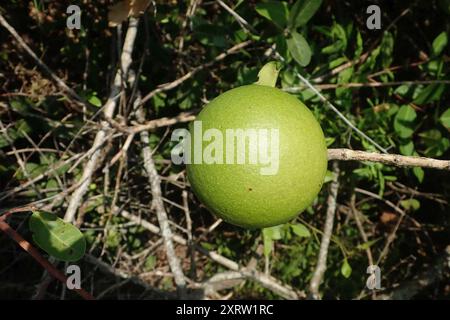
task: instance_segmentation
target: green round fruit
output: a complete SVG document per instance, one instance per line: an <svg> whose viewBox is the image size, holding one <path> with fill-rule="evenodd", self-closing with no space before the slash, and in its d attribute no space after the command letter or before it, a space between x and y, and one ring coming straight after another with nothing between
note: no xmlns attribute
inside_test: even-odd
<svg viewBox="0 0 450 320"><path fill-rule="evenodd" d="M217 129L209 140L195 133L195 123L190 125L191 149L194 154L194 144L202 145L203 153L213 141L222 135L224 141L218 145L224 145L223 162L187 164L187 173L189 181L194 192L207 208L225 221L235 225L247 228L261 228L273 226L288 222L310 205L319 193L323 182L327 167L327 150L324 135L320 126L308 108L295 97L274 87L254 84L235 88L220 95L203 108L195 121L201 121L202 132L212 129ZM261 140L272 158L265 158L266 162L249 163L249 158L259 152L251 148L248 139L245 151L245 164L236 163L239 152L238 139L233 139L229 146L234 146L233 164L227 164L226 159L227 129L257 130L267 130L267 140ZM278 132L278 148L270 146L276 146L276 135L269 132ZM220 156L220 153L212 152L211 154ZM266 168L266 173L262 174L262 168Z"/></svg>

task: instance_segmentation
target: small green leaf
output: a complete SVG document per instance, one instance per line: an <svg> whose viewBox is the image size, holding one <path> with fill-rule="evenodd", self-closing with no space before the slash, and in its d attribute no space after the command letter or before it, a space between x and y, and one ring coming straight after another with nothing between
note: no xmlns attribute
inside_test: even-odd
<svg viewBox="0 0 450 320"><path fill-rule="evenodd" d="M400 138L407 138L411 137L414 132L415 118L416 120L417 115L415 111L411 106L407 105L403 105L399 110L395 117L394 122L394 129Z"/></svg>
<svg viewBox="0 0 450 320"><path fill-rule="evenodd" d="M319 8L321 6L322 0L298 0L292 8L289 16L289 20L288 24L289 28L293 31L297 28L301 26L306 25L308 21L312 18Z"/></svg>
<svg viewBox="0 0 450 320"><path fill-rule="evenodd" d="M97 107L101 107L102 106L102 102L101 101L97 96L93 95L89 98L88 102Z"/></svg>
<svg viewBox="0 0 450 320"><path fill-rule="evenodd" d="M401 154L406 156L410 156L413 155L414 151L414 144L412 140L408 140L407 142L400 145L399 148Z"/></svg>
<svg viewBox="0 0 450 320"><path fill-rule="evenodd" d="M391 64L394 56L394 50L395 40L393 34L390 32L386 31L384 34L382 41L380 45L381 49L380 56L381 60L381 64L384 68L388 68Z"/></svg>
<svg viewBox="0 0 450 320"><path fill-rule="evenodd" d="M300 34L296 32L292 32L291 37L287 39L288 49L295 61L302 66L307 66L310 62L312 53L310 48L307 42L304 37Z"/></svg>
<svg viewBox="0 0 450 320"><path fill-rule="evenodd" d="M107 232L106 242L105 240L105 242L107 247L113 249L117 248L120 245L121 241L121 235L119 231L116 230L118 229L112 229Z"/></svg>
<svg viewBox="0 0 450 320"><path fill-rule="evenodd" d="M346 32L343 26L337 23L333 23L332 29L331 34L330 33L332 43L331 44L327 46L322 48L321 51L322 53L327 54L337 53L341 51L342 52L346 50L348 43ZM376 53L374 51L372 54Z"/></svg>
<svg viewBox="0 0 450 320"><path fill-rule="evenodd" d="M357 246L357 249L362 250L366 250L372 246L374 244L380 240L382 238L378 238L378 239L371 240L361 244Z"/></svg>
<svg viewBox="0 0 450 320"><path fill-rule="evenodd" d="M288 7L286 2L280 1L268 1L266 2L258 3L255 8L258 14L262 16L271 21L280 28L283 29L286 27L288 16Z"/></svg>
<svg viewBox="0 0 450 320"><path fill-rule="evenodd" d="M145 261L144 268L147 271L151 271L155 268L156 264L156 257L153 255L149 255L146 259Z"/></svg>
<svg viewBox="0 0 450 320"><path fill-rule="evenodd" d="M410 210L415 211L419 209L420 207L420 202L416 199L406 199L408 200L404 200L400 201L400 205L406 210Z"/></svg>
<svg viewBox="0 0 450 320"><path fill-rule="evenodd" d="M296 224L292 224L291 226L292 230L297 236L302 237L306 237L306 238L311 236L310 232L307 227L302 224L298 223Z"/></svg>
<svg viewBox="0 0 450 320"><path fill-rule="evenodd" d="M334 173L332 171L328 170L327 169L326 174L324 180L324 184L330 182L334 180Z"/></svg>
<svg viewBox="0 0 450 320"><path fill-rule="evenodd" d="M267 229L263 229L263 235L264 253L265 257L268 257L270 254L272 250L273 246L273 241L269 233L270 233Z"/></svg>
<svg viewBox="0 0 450 320"><path fill-rule="evenodd" d="M258 81L254 84L275 87L280 69L280 64L277 62L272 61L265 64L261 69L258 74Z"/></svg>
<svg viewBox="0 0 450 320"><path fill-rule="evenodd" d="M33 234L33 239L36 244L50 255L62 261L77 261L84 255L86 247L86 242L82 233L73 225L64 221L53 214L48 212L36 211L31 216L29 222L29 227Z"/></svg>
<svg viewBox="0 0 450 320"><path fill-rule="evenodd" d="M432 44L433 54L437 56L438 55L442 53L448 42L448 38L446 33L445 31L441 33L434 39L434 40Z"/></svg>
<svg viewBox="0 0 450 320"><path fill-rule="evenodd" d="M422 183L424 178L424 170L420 167L414 167L413 169L413 173L419 182L420 183Z"/></svg>
<svg viewBox="0 0 450 320"><path fill-rule="evenodd" d="M440 100L441 97L445 90L446 86L445 84L430 84L430 85L423 89L418 96L414 99L414 103L420 105Z"/></svg>
<svg viewBox="0 0 450 320"><path fill-rule="evenodd" d="M278 240L282 239L282 225L272 227L262 229L264 230L262 231L266 233L267 237L268 236L273 240Z"/></svg>
<svg viewBox="0 0 450 320"><path fill-rule="evenodd" d="M434 144L442 138L442 135L440 131L436 129L431 129L418 133L419 137L421 137L425 145L430 146L434 145Z"/></svg>
<svg viewBox="0 0 450 320"><path fill-rule="evenodd" d="M449 108L442 114L440 118L440 122L448 129L450 129L450 108Z"/></svg>
<svg viewBox="0 0 450 320"><path fill-rule="evenodd" d="M266 257L269 256L273 248L273 241L282 239L282 229L283 225L279 225L274 227L264 228L262 231L263 235L264 249L264 254Z"/></svg>
<svg viewBox="0 0 450 320"><path fill-rule="evenodd" d="M419 133L419 136L427 148L424 152L426 156L431 157L439 157L443 155L450 147L450 140L442 136L442 133L436 129L432 129Z"/></svg>
<svg viewBox="0 0 450 320"><path fill-rule="evenodd" d="M208 242L204 241L205 242L201 242L201 246L205 249L210 250L210 251L215 250L215 249L214 245Z"/></svg>
<svg viewBox="0 0 450 320"><path fill-rule="evenodd" d="M347 68L347 69L340 72L338 76L338 84L345 84L351 81L353 74L354 69L351 67L352 68ZM351 91L347 89L349 88L341 87L343 88L336 88L336 97L340 98L341 99L345 97L347 95L351 96Z"/></svg>
<svg viewBox="0 0 450 320"><path fill-rule="evenodd" d="M341 273L345 278L349 278L352 272L352 269L350 265L347 260L348 259L344 259L344 260L341 267Z"/></svg>

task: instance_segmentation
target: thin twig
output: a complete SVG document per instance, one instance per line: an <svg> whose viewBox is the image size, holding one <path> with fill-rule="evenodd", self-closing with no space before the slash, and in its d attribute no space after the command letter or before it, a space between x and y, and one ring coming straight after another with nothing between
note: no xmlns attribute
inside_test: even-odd
<svg viewBox="0 0 450 320"><path fill-rule="evenodd" d="M355 82L349 83L327 84L315 84L314 86L318 89L323 90L327 90L339 88L351 88L374 87L384 87L405 85L408 86L418 85L439 84L443 84L447 85L450 84L450 80L423 80L421 81L403 81L381 82L365 82L359 83ZM288 87L282 90L293 93L298 92L304 90L307 85L303 85L295 87Z"/></svg>
<svg viewBox="0 0 450 320"><path fill-rule="evenodd" d="M109 264L89 254L85 254L84 260L98 267L102 272L109 273L119 278L125 279L130 281L135 284L141 286L147 290L167 296L171 294L169 292L165 292L149 285L149 284L140 278L140 277L129 274L121 270L115 268Z"/></svg>
<svg viewBox="0 0 450 320"><path fill-rule="evenodd" d="M442 279L449 270L450 268L450 246L447 246L442 254L441 254L423 271L409 280L404 282L388 291L381 294L378 298L380 300L410 300L425 288Z"/></svg>
<svg viewBox="0 0 450 320"><path fill-rule="evenodd" d="M172 118L167 117L151 120L142 124L135 125L127 128L121 128L121 129L135 134L142 131L146 131L162 127L170 126L179 123L191 122L191 121L195 120L197 114L200 110L191 110L193 111L183 112Z"/></svg>
<svg viewBox="0 0 450 320"><path fill-rule="evenodd" d="M337 197L339 185L339 168L338 164L335 160L333 163L333 179L331 183L329 196L327 202L327 208L325 225L323 234L322 236L319 254L317 264L310 282L309 291L310 298L315 299L320 299L319 288L320 285L327 267L326 265L329 245L331 239L332 233L337 202Z"/></svg>
<svg viewBox="0 0 450 320"><path fill-rule="evenodd" d="M388 236L385 244L376 262L376 265L379 265L387 255L389 251L390 246L394 241L398 230L405 217L407 216L405 211L400 208L391 202L376 194L366 190L358 188L355 188L355 192L367 195L378 200L382 201L393 209L400 214L400 218L397 221L393 229Z"/></svg>
<svg viewBox="0 0 450 320"><path fill-rule="evenodd" d="M84 196L88 189L94 172L98 165L101 159L102 145L110 126L107 121L101 121L101 128L96 135L91 150L95 150L89 159L84 168L82 177L80 178L81 184L72 195L67 209L64 218L65 221L73 222L78 208L81 204ZM111 91L108 99L103 109L103 111L105 118L112 118L117 105L117 99L123 87L123 78L125 78L127 74L132 61L132 55L138 27L139 20L131 17L129 21L129 24L122 51L120 68L119 66L113 83L111 87Z"/></svg>
<svg viewBox="0 0 450 320"><path fill-rule="evenodd" d="M304 293L295 291L290 287L280 283L279 281L271 276L267 276L260 272L250 271L245 268L240 267L238 263L215 252L207 250L201 246L193 244L195 249L209 258L213 261L233 271L237 271L239 272L244 271L245 276L249 277L269 289L275 292L286 299L298 299L304 297ZM159 227L130 213L127 211L122 209L116 208L117 212L122 216L138 224L147 230L155 234L161 235L161 231ZM188 245L188 241L179 235L172 234L173 241L182 245L186 246ZM253 272L250 276L249 272Z"/></svg>
<svg viewBox="0 0 450 320"><path fill-rule="evenodd" d="M421 167L445 170L450 170L450 160L441 160L429 158L412 156L406 156L394 154L383 154L371 152L359 151L348 149L328 149L328 160L355 161L362 161L377 162L400 167Z"/></svg>
<svg viewBox="0 0 450 320"><path fill-rule="evenodd" d="M223 7L227 12L231 14L243 29L248 32L253 32L251 33L257 34L257 31L241 16L235 11L231 8L225 3L221 0L217 0L217 1L221 7Z"/></svg>
<svg viewBox="0 0 450 320"><path fill-rule="evenodd" d="M356 127L351 121L347 119L343 113L342 113L327 99L305 78L301 74L294 70L295 75L310 89L319 97L322 102L334 112L353 130L360 136L368 141L372 144L378 149L384 153L388 153L387 150L382 147L367 135ZM256 34L254 29L250 29L251 25L235 11L226 5L224 6L221 4L244 28L251 31ZM272 51L280 61L285 62L285 59L275 50ZM390 26L385 30L387 30L392 26Z"/></svg>
<svg viewBox="0 0 450 320"><path fill-rule="evenodd" d="M215 57L212 61L209 62L196 67L181 77L174 81L169 83L163 84L159 86L155 89L150 92L141 100L141 104L145 103L150 99L157 94L161 92L167 91L175 88L190 78L200 71L204 69L208 68L214 64L224 59L229 55L237 52L249 45L253 41L250 40L243 42L236 45Z"/></svg>
<svg viewBox="0 0 450 320"><path fill-rule="evenodd" d="M351 211L353 215L353 217L356 223L362 239L364 243L368 243L368 237L365 231L362 223L360 217L363 214L356 208L355 199L355 194L353 193L351 197L350 204ZM369 246L365 249L368 259L369 265L373 265L374 264L372 252L370 246Z"/></svg>
<svg viewBox="0 0 450 320"><path fill-rule="evenodd" d="M150 147L149 134L147 131L142 131L140 134L141 141L143 146L142 151L144 162L144 168L147 174L151 186L152 200L152 205L155 209L158 220L161 230L161 236L163 237L167 256L170 268L174 275L174 279L181 299L186 298L186 283L180 261L176 254L172 239L172 232L170 228L168 217L163 202L161 188L161 180L155 166L152 156L152 151ZM139 122L145 122L145 113L142 107L137 107L141 105L140 96L138 92L135 103L136 111L136 117Z"/></svg>
<svg viewBox="0 0 450 320"><path fill-rule="evenodd" d="M0 12L0 23L16 40L19 44L35 61L43 70L49 74L52 79L62 91L66 93L70 98L74 98L79 102L88 107L92 107L86 100L81 97L72 89L59 77L40 59L26 43L24 40L16 31L6 20Z"/></svg>
<svg viewBox="0 0 450 320"><path fill-rule="evenodd" d="M322 102L334 112L336 113L338 117L342 120L353 130L359 135L368 141L372 144L378 149L382 152L388 154L387 150L382 147L376 142L366 134L359 129L338 110L326 97L321 94L319 90L314 87L307 79L300 74L301 73L296 72L297 77L311 90L317 95ZM278 57L284 60L279 54Z"/></svg>
<svg viewBox="0 0 450 320"><path fill-rule="evenodd" d="M190 273L190 277L195 280L196 278L196 267L195 254L195 250L193 247L192 225L192 221L189 207L188 192L185 190L183 190L182 193L183 206L186 219L187 238L191 263Z"/></svg>

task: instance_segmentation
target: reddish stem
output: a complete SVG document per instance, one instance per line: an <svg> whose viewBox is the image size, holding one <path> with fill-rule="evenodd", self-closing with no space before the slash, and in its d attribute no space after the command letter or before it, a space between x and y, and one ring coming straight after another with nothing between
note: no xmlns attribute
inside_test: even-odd
<svg viewBox="0 0 450 320"><path fill-rule="evenodd" d="M43 267L55 278L64 284L65 286L67 282L67 277L62 273L39 253L39 251L34 247L19 234L13 229L5 221L5 216L20 211L10 211L4 215L0 219L0 230L4 232L12 239L23 249L28 253ZM83 299L88 300L95 300L95 298L88 292L81 288L82 289L73 289L73 291L77 292Z"/></svg>
<svg viewBox="0 0 450 320"><path fill-rule="evenodd" d="M30 206L19 207L7 210L4 214L0 216L0 220L1 220L5 221L8 217L15 213L22 212L36 211L38 209L34 206L32 205L28 205Z"/></svg>

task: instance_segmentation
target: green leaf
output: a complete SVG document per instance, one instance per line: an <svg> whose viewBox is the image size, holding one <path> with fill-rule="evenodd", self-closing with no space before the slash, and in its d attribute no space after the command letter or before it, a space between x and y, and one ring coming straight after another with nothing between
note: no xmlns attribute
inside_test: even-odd
<svg viewBox="0 0 450 320"><path fill-rule="evenodd" d="M208 46L223 48L228 46L228 36L227 32L230 31L226 28L218 25L213 25L208 23L204 23L197 26L194 30L194 35L203 45Z"/></svg>
<svg viewBox="0 0 450 320"><path fill-rule="evenodd" d="M410 210L415 211L419 209L420 207L420 202L416 199L406 199L408 200L404 200L400 201L400 204L404 209L409 211Z"/></svg>
<svg viewBox="0 0 450 320"><path fill-rule="evenodd" d="M341 273L345 278L349 278L352 272L352 269L350 265L347 260L348 259L344 259L344 260L341 267Z"/></svg>
<svg viewBox="0 0 450 320"><path fill-rule="evenodd" d="M264 253L265 257L268 257L272 251L273 244L273 240L272 240L269 238L263 237L264 247Z"/></svg>
<svg viewBox="0 0 450 320"><path fill-rule="evenodd" d="M53 196L57 194L58 194L58 188L59 186L57 181L55 180L57 179L49 179L46 184L45 187L46 191L46 195L49 197Z"/></svg>
<svg viewBox="0 0 450 320"><path fill-rule="evenodd" d="M145 261L144 268L147 271L151 271L155 268L156 264L156 257L153 255L149 255L146 259Z"/></svg>
<svg viewBox="0 0 450 320"><path fill-rule="evenodd" d="M277 62L272 61L265 64L261 69L258 74L258 81L254 84L275 87L280 69L280 64Z"/></svg>
<svg viewBox="0 0 450 320"><path fill-rule="evenodd" d="M442 114L440 118L440 122L448 129L450 129L450 108L449 108Z"/></svg>
<svg viewBox="0 0 450 320"><path fill-rule="evenodd" d="M300 237L306 237L306 238L311 236L310 232L306 226L302 224L298 223L296 224L292 224L291 226L293 233Z"/></svg>
<svg viewBox="0 0 450 320"><path fill-rule="evenodd" d="M372 246L374 244L378 242L381 238L379 238L377 239L371 240L363 243L357 246L357 249L362 250L366 250Z"/></svg>
<svg viewBox="0 0 450 320"><path fill-rule="evenodd" d="M264 249L264 253L265 257L268 257L270 254L272 250L273 246L273 241L269 233L270 233L267 229L263 229L263 237Z"/></svg>
<svg viewBox="0 0 450 320"><path fill-rule="evenodd" d="M48 212L36 211L31 216L29 222L29 227L33 234L33 239L36 244L50 255L62 261L77 261L84 255L86 247L86 242L82 233L73 225L64 221L53 214Z"/></svg>
<svg viewBox="0 0 450 320"><path fill-rule="evenodd" d="M302 66L307 66L310 62L312 53L310 48L307 42L304 37L300 34L296 32L292 32L291 37L287 39L288 49L295 61Z"/></svg>
<svg viewBox="0 0 450 320"><path fill-rule="evenodd" d="M411 106L407 105L403 105L399 110L395 117L394 122L394 129L400 138L407 138L411 137L414 132L415 118L416 120L417 115L415 111Z"/></svg>
<svg viewBox="0 0 450 320"><path fill-rule="evenodd" d="M334 173L332 171L328 170L327 169L326 174L324 180L324 184L330 182L334 180Z"/></svg>
<svg viewBox="0 0 450 320"><path fill-rule="evenodd" d="M283 225L273 226L275 227L264 228L262 231L263 235L264 249L264 254L266 257L269 256L272 250L273 246L273 241L282 239L282 229Z"/></svg>
<svg viewBox="0 0 450 320"><path fill-rule="evenodd" d="M448 38L446 33L445 31L441 33L434 39L434 40L432 44L432 50L433 54L437 56L438 55L442 53L442 52L445 48L448 42Z"/></svg>
<svg viewBox="0 0 450 320"><path fill-rule="evenodd" d="M381 45L381 55L380 53L381 64L384 68L388 68L391 64L394 56L394 46L395 42L394 37L391 32L385 32L380 47Z"/></svg>
<svg viewBox="0 0 450 320"><path fill-rule="evenodd" d="M280 28L283 29L287 26L288 12L288 7L286 2L280 1L268 1L266 2L258 3L255 8L258 14L262 16L271 21Z"/></svg>
<svg viewBox="0 0 450 320"><path fill-rule="evenodd" d="M347 47L348 41L345 29L339 24L334 22L331 33L332 43L329 45L321 49L321 52L325 54L329 54L336 53L341 51L345 51L346 47ZM372 55L376 53L375 49L372 53ZM379 49L378 47L378 51L379 53Z"/></svg>
<svg viewBox="0 0 450 320"><path fill-rule="evenodd" d="M425 152L426 156L431 157L439 157L443 155L450 147L450 140L446 138L441 138L443 139L437 140L435 144L426 149Z"/></svg>
<svg viewBox="0 0 450 320"><path fill-rule="evenodd" d="M422 90L418 96L414 99L414 103L421 105L424 104L429 103L440 100L440 99L442 95L445 90L446 85L444 84L431 84L426 87L426 88Z"/></svg>
<svg viewBox="0 0 450 320"><path fill-rule="evenodd" d="M112 230L108 230L106 240L105 242L107 247L112 249L116 249L121 243L121 235L119 231L116 230L118 229L110 229Z"/></svg>
<svg viewBox="0 0 450 320"><path fill-rule="evenodd" d="M414 144L412 140L408 140L407 142L400 145L399 148L401 154L406 156L410 156L413 155L414 151Z"/></svg>
<svg viewBox="0 0 450 320"><path fill-rule="evenodd" d="M308 21L312 18L319 8L321 6L322 0L298 0L294 5L291 10L289 17L288 27L293 31L298 27L306 25Z"/></svg>
<svg viewBox="0 0 450 320"><path fill-rule="evenodd" d="M450 140L442 136L441 132L436 129L432 129L420 133L419 136L427 148L424 152L426 156L431 157L439 157L450 148Z"/></svg>
<svg viewBox="0 0 450 320"><path fill-rule="evenodd" d="M278 240L282 239L282 225L278 225L278 226L271 227L263 229L264 232L273 240Z"/></svg>
<svg viewBox="0 0 450 320"><path fill-rule="evenodd" d="M420 183L422 183L424 178L424 170L420 167L414 167L413 169L413 173L419 182Z"/></svg>
<svg viewBox="0 0 450 320"><path fill-rule="evenodd" d="M337 81L338 84L345 84L350 82L353 75L354 70L353 67L344 70L339 73ZM339 88L336 88L336 97L340 98L341 99L345 98L346 96L350 96L351 98L352 91L347 88L343 87Z"/></svg>
<svg viewBox="0 0 450 320"><path fill-rule="evenodd" d="M363 51L363 42L361 34L358 29L357 34L356 46L354 58L356 59L360 57Z"/></svg>
<svg viewBox="0 0 450 320"><path fill-rule="evenodd" d="M422 132L418 134L422 139L425 145L430 146L434 145L434 144L442 138L442 135L440 131L436 129L431 129Z"/></svg>
<svg viewBox="0 0 450 320"><path fill-rule="evenodd" d="M42 165L35 163L31 162L27 162L25 165L25 169L27 174L30 178L34 178L38 176L48 170L48 166L46 165ZM17 176L22 179L26 177L25 172L21 171L20 170L20 174Z"/></svg>
<svg viewBox="0 0 450 320"><path fill-rule="evenodd" d="M102 106L102 102L101 101L97 96L93 95L89 98L88 102L97 107L101 107Z"/></svg>

